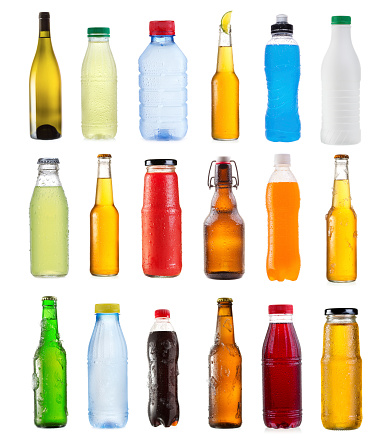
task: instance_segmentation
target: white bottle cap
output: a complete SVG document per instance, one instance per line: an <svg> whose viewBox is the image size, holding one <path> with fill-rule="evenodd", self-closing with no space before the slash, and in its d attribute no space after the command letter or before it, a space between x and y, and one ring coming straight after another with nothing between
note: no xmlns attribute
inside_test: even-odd
<svg viewBox="0 0 387 444"><path fill-rule="evenodd" d="M285 14L278 14L276 17L276 22L279 23L288 23L288 16Z"/></svg>
<svg viewBox="0 0 387 444"><path fill-rule="evenodd" d="M229 163L231 159L231 157L225 156L219 156L218 158L217 156L216 162L219 163Z"/></svg>
<svg viewBox="0 0 387 444"><path fill-rule="evenodd" d="M274 166L285 165L291 166L290 154L275 154L274 161Z"/></svg>

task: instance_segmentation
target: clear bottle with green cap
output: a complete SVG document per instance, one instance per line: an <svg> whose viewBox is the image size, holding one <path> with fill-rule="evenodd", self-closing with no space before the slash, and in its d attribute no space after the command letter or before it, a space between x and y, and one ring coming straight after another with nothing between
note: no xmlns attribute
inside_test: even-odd
<svg viewBox="0 0 387 444"><path fill-rule="evenodd" d="M361 139L360 120L360 90L361 70L360 63L352 44L351 35L351 16L333 16L331 21L332 27L331 42L322 64L321 76L322 80L322 118L321 139L322 143L333 145L349 145L359 143Z"/></svg>
<svg viewBox="0 0 387 444"><path fill-rule="evenodd" d="M88 382L89 404L89 421L92 426L98 428L120 428L126 425L128 418L127 362L128 358L126 344L119 321L120 305L110 304L95 304L96 321L93 333L89 344L88 355Z"/></svg>
<svg viewBox="0 0 387 444"><path fill-rule="evenodd" d="M58 175L59 165L59 159L55 158L40 158L38 161L38 176L35 188L31 199L29 212L30 216L30 254L31 274L37 277L59 277L67 275L69 267L68 238L68 204Z"/></svg>
<svg viewBox="0 0 387 444"><path fill-rule="evenodd" d="M57 315L57 305L56 298L51 296L45 296L42 299L43 313L42 311L41 334L39 345L34 355L33 364L34 369L33 378L34 402L34 419L36 427L47 428L55 428L64 427L67 422L67 368L66 353L59 338Z"/></svg>
<svg viewBox="0 0 387 444"><path fill-rule="evenodd" d="M82 66L81 79L82 115L82 132L85 138L90 139L110 139L115 137L117 130L117 76L116 65L111 51L109 42L110 34L110 28L104 27L93 27L88 29L88 46Z"/></svg>

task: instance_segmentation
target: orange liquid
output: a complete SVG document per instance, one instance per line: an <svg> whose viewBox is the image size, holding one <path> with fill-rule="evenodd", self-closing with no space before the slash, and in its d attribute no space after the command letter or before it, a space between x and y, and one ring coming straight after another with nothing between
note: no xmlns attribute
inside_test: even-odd
<svg viewBox="0 0 387 444"><path fill-rule="evenodd" d="M300 204L300 197L299 188L297 182L275 182L268 184L266 194L266 204L268 215L268 245L267 266L266 264L268 279L282 281L286 279L293 281L297 280L300 269L299 240L298 235L298 215Z"/></svg>
<svg viewBox="0 0 387 444"><path fill-rule="evenodd" d="M238 78L234 72L233 63L232 46L228 47L219 47L218 52L218 62L217 71L212 80L212 137L217 140L233 140L238 139L239 135L239 82Z"/></svg>
<svg viewBox="0 0 387 444"><path fill-rule="evenodd" d="M113 203L112 182L112 178L97 178L97 188L96 203L90 214L90 273L97 276L113 276L118 274L119 270L119 214Z"/></svg>

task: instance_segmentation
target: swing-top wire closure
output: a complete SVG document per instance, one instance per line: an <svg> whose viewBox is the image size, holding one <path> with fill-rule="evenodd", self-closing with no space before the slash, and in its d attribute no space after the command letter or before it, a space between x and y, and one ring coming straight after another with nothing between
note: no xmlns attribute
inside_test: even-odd
<svg viewBox="0 0 387 444"><path fill-rule="evenodd" d="M217 160L213 160L210 165L209 172L208 171L207 185L210 189L214 187L215 187L215 177L211 176L211 172L213 164L218 162L215 161ZM236 177L232 175L232 184L231 186L236 188L236 190L239 186L239 174L236 162L234 160L230 160L229 163L233 163L235 167L236 173Z"/></svg>

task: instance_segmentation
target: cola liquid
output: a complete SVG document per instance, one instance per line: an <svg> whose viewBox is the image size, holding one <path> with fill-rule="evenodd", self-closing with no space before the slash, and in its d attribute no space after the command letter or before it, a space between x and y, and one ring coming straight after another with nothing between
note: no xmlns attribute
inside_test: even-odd
<svg viewBox="0 0 387 444"><path fill-rule="evenodd" d="M168 427L177 425L179 418L178 387L177 381L178 373L178 363L179 347L176 333L173 331L161 331L158 329L167 327L162 323L167 323L172 328L168 318L164 318L158 317L149 336L148 343L149 379L149 395L148 414L151 425L156 427L161 424Z"/></svg>

